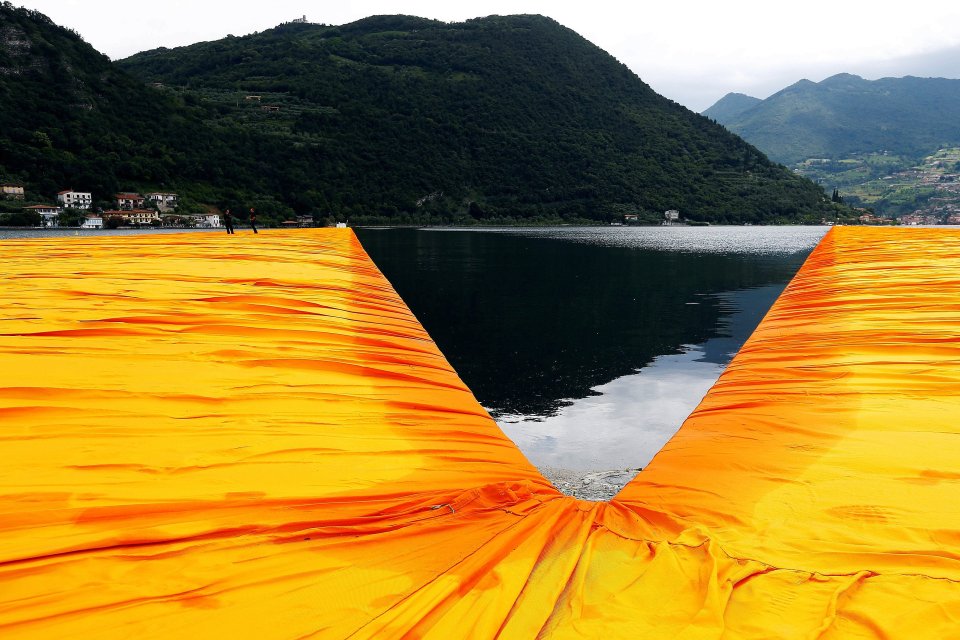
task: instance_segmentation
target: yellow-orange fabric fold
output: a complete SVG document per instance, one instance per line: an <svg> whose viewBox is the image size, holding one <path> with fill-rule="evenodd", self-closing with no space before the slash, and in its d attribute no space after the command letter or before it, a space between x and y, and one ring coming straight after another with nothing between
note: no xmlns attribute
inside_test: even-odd
<svg viewBox="0 0 960 640"><path fill-rule="evenodd" d="M348 230L297 230L250 235L192 234L0 241L0 259L6 271L0 302L0 638L730 638L960 638L960 515L956 514L960 468L960 233L936 229L836 229L827 235L709 394L650 466L609 503L583 502L558 494L483 410Z"/></svg>

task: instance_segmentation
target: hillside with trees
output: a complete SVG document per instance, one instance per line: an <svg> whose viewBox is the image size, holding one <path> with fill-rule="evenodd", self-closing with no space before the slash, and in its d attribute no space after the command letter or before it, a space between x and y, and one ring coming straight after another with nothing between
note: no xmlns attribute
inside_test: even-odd
<svg viewBox="0 0 960 640"><path fill-rule="evenodd" d="M960 79L902 77L870 81L851 74L840 74L816 83L804 79L761 101L751 103L729 95L704 112L768 154L829 189L840 189L848 204L869 207L889 217L917 213L934 217L924 219L946 221L960 214L960 192L956 184L960 177L960 170L953 159L960 144Z"/></svg>
<svg viewBox="0 0 960 640"><path fill-rule="evenodd" d="M731 97L727 95L704 113L755 145L776 161L791 165L813 158L843 158L858 154L885 151L890 154L918 159L944 147L960 146L960 80L939 78L887 78L871 81L852 74L837 74L818 83L802 80L754 104L738 101L742 109L729 109Z"/></svg>
<svg viewBox="0 0 960 640"><path fill-rule="evenodd" d="M121 70L69 30L56 25L40 13L2 3L0 10L0 180L26 182L29 194L50 200L59 190L73 186L86 188L105 198L124 185L162 186L175 183L191 172L194 141L202 145L216 144L215 138L207 133L199 114L184 107L178 96L153 90Z"/></svg>
<svg viewBox="0 0 960 640"><path fill-rule="evenodd" d="M117 190L158 189L178 191L185 207L251 205L277 219L305 213L324 218L407 223L448 222L614 221L631 212L653 223L668 209L677 209L690 220L729 222L816 221L836 210L818 187L766 159L762 153L718 125L656 94L626 67L569 29L541 16L492 17L451 24L402 16L379 16L340 26L288 24L260 33L173 49L154 50L114 63L41 14L0 5L0 179L24 181L32 193L51 194L70 185L104 199Z"/></svg>
<svg viewBox="0 0 960 640"><path fill-rule="evenodd" d="M722 124L733 122L741 114L762 102L760 99L740 93L729 93L722 98L701 114L706 117L710 118Z"/></svg>

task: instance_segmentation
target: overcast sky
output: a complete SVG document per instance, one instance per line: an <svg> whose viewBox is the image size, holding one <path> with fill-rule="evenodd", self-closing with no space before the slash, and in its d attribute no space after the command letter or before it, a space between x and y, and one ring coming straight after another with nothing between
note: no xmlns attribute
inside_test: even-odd
<svg viewBox="0 0 960 640"><path fill-rule="evenodd" d="M335 2L303 0L236 0L226 3L191 0L13 0L17 4L43 12L59 24L74 29L100 51L115 59L160 46L172 47L264 30L304 15L312 22L341 25L370 15L402 13L449 21L496 14L537 13L547 15L576 31L629 66L656 91L699 112L729 92L740 92L762 98L802 78L818 81L839 72L852 72L871 79L888 75L960 77L960 1L891 2L886 0L808 0L799 3L774 0L649 0L640 2L597 0L566 1L518 0L482 0L459 2L432 0L339 0Z"/></svg>

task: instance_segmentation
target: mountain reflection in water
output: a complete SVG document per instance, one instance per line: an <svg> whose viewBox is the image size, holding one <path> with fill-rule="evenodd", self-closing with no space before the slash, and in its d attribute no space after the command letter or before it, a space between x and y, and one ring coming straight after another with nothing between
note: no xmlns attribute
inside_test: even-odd
<svg viewBox="0 0 960 640"><path fill-rule="evenodd" d="M682 345L679 353L659 356L636 374L624 376L593 388L591 396L573 400L550 417L500 415L498 420L504 430L539 467L585 470L641 468L646 466L710 388L782 290L784 285L777 284L717 294L721 312L719 328L719 334L698 345Z"/></svg>
<svg viewBox="0 0 960 640"><path fill-rule="evenodd" d="M592 228L465 230L359 229L358 235L367 250L480 401L537 466L574 469L604 469L644 467L704 395L826 230L822 228L796 227L625 228Z"/></svg>

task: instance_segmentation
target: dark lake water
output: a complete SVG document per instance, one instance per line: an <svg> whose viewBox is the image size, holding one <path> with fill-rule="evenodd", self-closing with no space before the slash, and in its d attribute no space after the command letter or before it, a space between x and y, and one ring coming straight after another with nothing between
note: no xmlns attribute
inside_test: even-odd
<svg viewBox="0 0 960 640"><path fill-rule="evenodd" d="M420 320L476 397L536 466L584 471L639 468L646 465L703 397L827 229L822 227L612 227L586 228L466 230L357 229L364 247Z"/></svg>

